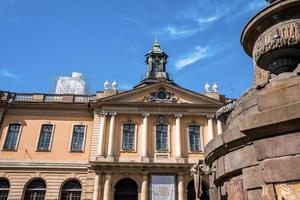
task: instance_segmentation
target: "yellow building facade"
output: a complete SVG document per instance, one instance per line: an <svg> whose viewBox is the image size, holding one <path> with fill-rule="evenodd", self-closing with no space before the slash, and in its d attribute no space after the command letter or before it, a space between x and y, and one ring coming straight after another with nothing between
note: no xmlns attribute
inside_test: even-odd
<svg viewBox="0 0 300 200"><path fill-rule="evenodd" d="M167 57L156 40L151 50L146 56L146 61L148 68L145 78L132 89L127 91L119 91L115 84L111 89L105 83L105 90L92 95L23 94L8 92L1 92L0 116L1 120L0 145L0 199L50 199L86 199L101 200L124 199L138 200L159 199L169 199L188 200L194 198L193 183L193 178L190 174L190 167L203 157L203 148L213 137L222 132L222 124L215 119L215 113L225 102L224 96L219 95L217 91L200 93L188 90L177 85L166 71ZM209 186L208 181L204 180L204 188L203 199L208 198L207 190Z"/></svg>

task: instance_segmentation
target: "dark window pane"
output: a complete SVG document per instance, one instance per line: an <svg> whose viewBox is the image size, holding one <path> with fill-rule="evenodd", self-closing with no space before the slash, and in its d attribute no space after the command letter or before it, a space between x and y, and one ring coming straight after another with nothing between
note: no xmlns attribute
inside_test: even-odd
<svg viewBox="0 0 300 200"><path fill-rule="evenodd" d="M8 130L6 139L4 145L3 149L8 150L15 150L16 148L16 146L18 138L21 125L22 124L10 124Z"/></svg>
<svg viewBox="0 0 300 200"><path fill-rule="evenodd" d="M0 200L7 200L8 198L9 191L10 185L8 181L8 180L2 178L1 180L0 178Z"/></svg>
<svg viewBox="0 0 300 200"><path fill-rule="evenodd" d="M46 189L46 185L44 180L38 179L30 182L27 186L25 192L24 200L43 200L45 199Z"/></svg>
<svg viewBox="0 0 300 200"><path fill-rule="evenodd" d="M156 125L156 150L159 151L167 151L168 149L168 134L167 132L168 126L164 124L158 124L160 125Z"/></svg>
<svg viewBox="0 0 300 200"><path fill-rule="evenodd" d="M190 126L189 127L189 141L190 151L200 151L200 126L192 125Z"/></svg>
<svg viewBox="0 0 300 200"><path fill-rule="evenodd" d="M85 127L84 125L75 125L73 129L73 134L72 139L71 150L74 151L82 151L83 143L84 141Z"/></svg>
<svg viewBox="0 0 300 200"><path fill-rule="evenodd" d="M122 146L122 150L134 150L135 138L135 124L124 124L123 127L123 135Z"/></svg>
<svg viewBox="0 0 300 200"><path fill-rule="evenodd" d="M49 150L49 148L51 140L52 135L53 125L49 124L48 125L44 124L43 126L42 124L41 130L38 146L38 150Z"/></svg>
<svg viewBox="0 0 300 200"><path fill-rule="evenodd" d="M80 200L81 198L81 192L82 190L81 185L78 181L74 180L69 180L63 185L61 195L61 200Z"/></svg>

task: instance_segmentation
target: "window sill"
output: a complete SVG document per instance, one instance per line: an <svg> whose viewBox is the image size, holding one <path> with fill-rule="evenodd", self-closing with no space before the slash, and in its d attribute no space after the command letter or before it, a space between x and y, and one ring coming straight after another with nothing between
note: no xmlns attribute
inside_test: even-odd
<svg viewBox="0 0 300 200"><path fill-rule="evenodd" d="M44 149L46 150L42 149L37 149L36 152L50 152L52 150L48 149Z"/></svg>
<svg viewBox="0 0 300 200"><path fill-rule="evenodd" d="M120 150L121 153L137 153L137 151L135 150Z"/></svg>
<svg viewBox="0 0 300 200"><path fill-rule="evenodd" d="M69 153L84 153L84 151L82 150L70 150Z"/></svg>
<svg viewBox="0 0 300 200"><path fill-rule="evenodd" d="M17 149L2 149L1 151L13 152L17 152Z"/></svg>
<svg viewBox="0 0 300 200"><path fill-rule="evenodd" d="M205 152L201 151L190 151L187 153L192 154L203 154Z"/></svg>

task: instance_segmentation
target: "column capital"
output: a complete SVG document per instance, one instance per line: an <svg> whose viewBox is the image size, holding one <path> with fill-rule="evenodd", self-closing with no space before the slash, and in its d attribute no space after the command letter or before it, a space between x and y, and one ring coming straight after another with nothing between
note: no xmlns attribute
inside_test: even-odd
<svg viewBox="0 0 300 200"><path fill-rule="evenodd" d="M100 114L102 116L108 116L109 113L105 111L101 111Z"/></svg>
<svg viewBox="0 0 300 200"><path fill-rule="evenodd" d="M181 118L182 117L182 113L177 113L173 115L177 118Z"/></svg>
<svg viewBox="0 0 300 200"><path fill-rule="evenodd" d="M178 177L183 177L183 175L187 174L184 172L178 172L176 173Z"/></svg>
<svg viewBox="0 0 300 200"><path fill-rule="evenodd" d="M209 119L212 119L216 116L213 114L208 114L205 116Z"/></svg>
<svg viewBox="0 0 300 200"><path fill-rule="evenodd" d="M142 117L149 117L151 115L148 113L142 113Z"/></svg>
<svg viewBox="0 0 300 200"><path fill-rule="evenodd" d="M109 115L112 116L116 116L118 114L115 112L109 112Z"/></svg>

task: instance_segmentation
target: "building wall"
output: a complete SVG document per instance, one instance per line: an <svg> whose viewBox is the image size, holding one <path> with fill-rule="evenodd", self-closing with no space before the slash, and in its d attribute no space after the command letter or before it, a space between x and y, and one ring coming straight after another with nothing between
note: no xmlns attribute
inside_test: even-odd
<svg viewBox="0 0 300 200"><path fill-rule="evenodd" d="M121 160L126 161L127 158L129 162L130 161L135 161L140 162L141 152L141 142L142 138L141 136L143 129L142 118L142 114L117 114L116 117L115 127L114 148L115 156ZM194 163L203 156L204 145L208 143L208 125L206 116L193 116L183 115L181 118L181 138L182 152L184 157L192 163ZM122 128L124 123L133 123L136 125L135 140L135 145L136 147L134 151L123 151L121 145L122 147ZM201 148L202 152L192 152L189 150L188 131L188 126L191 124L198 124L201 128L200 132ZM92 161L96 159L99 140L100 129L102 125L101 120L100 111L95 111L93 135L91 143L91 151L90 158ZM155 146L155 127L157 123L157 119L160 115L150 114L148 121L148 142L149 156L154 158L156 153ZM176 124L174 115L166 115L167 119L167 123L169 128L169 149L168 153L170 156L169 158L174 161L176 149L176 139L175 135L176 129ZM105 131L103 137L103 147L104 155L107 155L108 144L109 142L109 137L110 119L106 115ZM217 133L216 126L216 119L213 122L214 135L218 134Z"/></svg>
<svg viewBox="0 0 300 200"><path fill-rule="evenodd" d="M1 160L11 160L32 161L32 160L49 162L50 161L65 162L74 161L79 162L77 161L87 162L89 154L89 149L91 140L92 126L92 121L91 117L61 116L45 116L17 115L6 115L2 127L0 137L0 147L1 149L0 154ZM3 150L3 147L7 132L10 123L14 123L19 121L21 124L21 129L19 141L16 151L9 151ZM77 124L81 124L86 125L86 136L84 144L84 148L83 152L70 152L70 146L71 142L73 125ZM48 152L41 151L37 151L37 146L39 138L40 130L42 124L49 124L50 122L54 127L51 150Z"/></svg>
<svg viewBox="0 0 300 200"><path fill-rule="evenodd" d="M82 187L82 197L86 196L85 195L86 184L87 176L87 170L75 170L71 171L64 169L54 169L50 170L42 169L34 169L31 167L27 167L27 169L21 168L23 169L12 169L0 170L0 177L8 179L10 184L10 189L8 199L13 200L20 200L24 194L24 189L28 183L32 180L37 179L43 179L46 183L46 194L45 199L50 200L55 200L59 199L61 188L64 182L68 180L73 179L77 180L81 183Z"/></svg>

